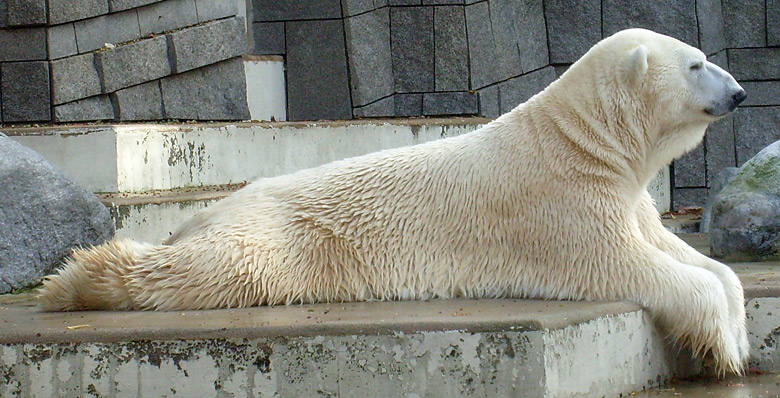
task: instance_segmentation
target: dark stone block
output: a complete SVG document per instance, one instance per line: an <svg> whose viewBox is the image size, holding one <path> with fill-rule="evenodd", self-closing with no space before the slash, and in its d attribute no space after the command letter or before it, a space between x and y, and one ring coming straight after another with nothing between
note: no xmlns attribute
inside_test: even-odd
<svg viewBox="0 0 780 398"><path fill-rule="evenodd" d="M393 66L390 44L390 24L388 7L349 18L345 21L347 47L349 60L350 78L353 106L361 106L391 95L394 91Z"/></svg>
<svg viewBox="0 0 780 398"><path fill-rule="evenodd" d="M101 93L101 84L92 53L80 55L52 61L50 65L52 82L52 103L56 105L80 99L97 95Z"/></svg>
<svg viewBox="0 0 780 398"><path fill-rule="evenodd" d="M766 12L767 34L767 46L780 46L780 0L766 0L766 5L767 9Z"/></svg>
<svg viewBox="0 0 780 398"><path fill-rule="evenodd" d="M110 49L96 54L99 69L102 73L104 92L108 93L123 88L160 78L171 74L171 67L168 60L168 49L165 36L158 36L151 39L147 39Z"/></svg>
<svg viewBox="0 0 780 398"><path fill-rule="evenodd" d="M478 89L495 83L503 79L501 71L496 62L499 57L498 51L493 38L493 33L490 21L490 13L487 1L465 7L465 12L468 36L471 83L471 89Z"/></svg>
<svg viewBox="0 0 780 398"><path fill-rule="evenodd" d="M734 138L733 117L730 116L713 123L708 127L705 139L707 175L707 186L710 187L712 180L717 174L723 168L736 166L736 155L734 143Z"/></svg>
<svg viewBox="0 0 780 398"><path fill-rule="evenodd" d="M108 0L109 8L110 12L116 12L139 7L161 1L162 0Z"/></svg>
<svg viewBox="0 0 780 398"><path fill-rule="evenodd" d="M195 0L167 0L137 10L141 36L146 36L152 33L158 33L176 29L197 24L199 22L197 11L195 4ZM226 1L226 3L232 3L232 1Z"/></svg>
<svg viewBox="0 0 780 398"><path fill-rule="evenodd" d="M118 120L126 121L141 120L159 120L164 118L162 94L159 81L154 81L142 84L117 91L112 94L117 107L118 115Z"/></svg>
<svg viewBox="0 0 780 398"><path fill-rule="evenodd" d="M354 115L356 118L375 117L386 117L395 116L395 103L393 95L364 106L355 108L354 111Z"/></svg>
<svg viewBox="0 0 780 398"><path fill-rule="evenodd" d="M490 0L490 11L494 35L497 39L501 36L506 43L499 46L500 54L504 53L510 57L505 59L509 66L509 72L511 76L516 76L514 53L517 52L520 60L521 73L541 68L549 64L549 54L547 44L547 35L542 0L528 0L524 1L508 0Z"/></svg>
<svg viewBox="0 0 780 398"><path fill-rule="evenodd" d="M422 116L423 106L423 94L394 94L395 117L413 117Z"/></svg>
<svg viewBox="0 0 780 398"><path fill-rule="evenodd" d="M270 23L256 22L252 24L252 30L254 41L254 45L253 54L262 55L282 55L286 53L285 38L285 26L284 22L272 22Z"/></svg>
<svg viewBox="0 0 780 398"><path fill-rule="evenodd" d="M51 121L51 109L49 71L48 62L44 61L30 62L6 63L0 64L0 77L2 81L1 87L3 122Z"/></svg>
<svg viewBox="0 0 780 398"><path fill-rule="evenodd" d="M479 94L480 110L479 115L486 117L496 117L501 115L499 90L498 85L492 85L479 90L478 93Z"/></svg>
<svg viewBox="0 0 780 398"><path fill-rule="evenodd" d="M755 47L761 47L766 45L766 23L765 0L722 0L722 4L724 19L724 32L727 48Z"/></svg>
<svg viewBox="0 0 780 398"><path fill-rule="evenodd" d="M401 6L416 5L420 5L422 4L422 0L388 0L388 5L393 6Z"/></svg>
<svg viewBox="0 0 780 398"><path fill-rule="evenodd" d="M747 97L741 106L751 106L780 105L780 80L772 80L770 81L746 81L740 83L747 93Z"/></svg>
<svg viewBox="0 0 780 398"><path fill-rule="evenodd" d="M0 259L0 294L38 283L43 276L53 271L74 248L100 244L114 235L114 224L106 207L91 193L71 180L35 152L0 134L0 204Z"/></svg>
<svg viewBox="0 0 780 398"><path fill-rule="evenodd" d="M541 91L556 79L557 75L553 67L549 66L544 68L530 73L498 84L500 113L505 113L513 109L518 105L526 101L534 95Z"/></svg>
<svg viewBox="0 0 780 398"><path fill-rule="evenodd" d="M564 63L572 63L579 59L585 52L602 38L601 11L601 0L545 0L544 2L549 42L550 62L555 64Z"/></svg>
<svg viewBox="0 0 780 398"><path fill-rule="evenodd" d="M77 54L78 50L75 33L75 29L74 24L69 23L46 28L47 30L48 53L50 59L55 59Z"/></svg>
<svg viewBox="0 0 780 398"><path fill-rule="evenodd" d="M48 4L49 24L54 25L89 18L108 13L108 0L48 0Z"/></svg>
<svg viewBox="0 0 780 398"><path fill-rule="evenodd" d="M464 4L464 0L422 0L422 5L462 5Z"/></svg>
<svg viewBox="0 0 780 398"><path fill-rule="evenodd" d="M173 53L175 61L173 67L174 73L180 73L241 55L246 52L246 37L243 18L235 17L217 21L174 32L168 35L170 49Z"/></svg>
<svg viewBox="0 0 780 398"><path fill-rule="evenodd" d="M347 119L352 118L352 110L347 73L347 62L342 21L318 21L290 22L286 24L287 50L287 66L288 120Z"/></svg>
<svg viewBox="0 0 780 398"><path fill-rule="evenodd" d="M239 57L230 60L207 66L184 73L162 79L161 87L166 118L194 120L248 120L250 116L247 104L246 83L243 62Z"/></svg>
<svg viewBox="0 0 780 398"><path fill-rule="evenodd" d="M435 61L435 91L456 91L469 89L468 50L468 46L465 19L464 6L449 6L447 7L436 7L434 13L435 51L434 57Z"/></svg>
<svg viewBox="0 0 780 398"><path fill-rule="evenodd" d="M523 71L519 48L514 27L515 22L514 7L512 6L517 3L513 0L492 0L488 2L492 37L496 47L497 58L492 60L492 67L497 69L499 79L501 80L520 75L524 72Z"/></svg>
<svg viewBox="0 0 780 398"><path fill-rule="evenodd" d="M0 27L15 26L19 26L42 25L47 23L46 4L46 0L4 0L0 2Z"/></svg>
<svg viewBox="0 0 780 398"><path fill-rule="evenodd" d="M344 17L348 17L367 12L383 7L387 5L387 1L371 0L342 0L342 10Z"/></svg>
<svg viewBox="0 0 780 398"><path fill-rule="evenodd" d="M238 7L235 1L225 1L203 0L195 0L197 11L198 22L203 22L240 15Z"/></svg>
<svg viewBox="0 0 780 398"><path fill-rule="evenodd" d="M341 18L341 2L338 0L322 0L318 1L304 0L253 0L253 11L254 21L259 22L303 20Z"/></svg>
<svg viewBox="0 0 780 398"><path fill-rule="evenodd" d="M712 179L711 185L709 188L707 200L705 204L701 220L699 232L706 233L710 231L712 216L712 208L716 200L717 196L730 181L738 174L739 168L735 167L726 167L719 170Z"/></svg>
<svg viewBox="0 0 780 398"><path fill-rule="evenodd" d="M721 0L697 0L696 9L700 43L700 49L706 54L712 54L720 51L726 48L726 42L724 36L724 17L721 3Z"/></svg>
<svg viewBox="0 0 780 398"><path fill-rule="evenodd" d="M557 76L560 77L568 70L571 65L569 64L561 64L557 65L554 65L555 71Z"/></svg>
<svg viewBox="0 0 780 398"><path fill-rule="evenodd" d="M696 148L674 161L674 187L679 188L706 187L705 162L705 153L703 144L699 144Z"/></svg>
<svg viewBox="0 0 780 398"><path fill-rule="evenodd" d="M681 209L685 207L704 207L706 203L708 195L708 188L675 188L673 191L673 202L671 208L674 209Z"/></svg>
<svg viewBox="0 0 780 398"><path fill-rule="evenodd" d="M717 65L723 69L727 71L729 70L728 60L727 56L727 52L724 50L708 56L708 60L713 63Z"/></svg>
<svg viewBox="0 0 780 398"><path fill-rule="evenodd" d="M101 120L110 120L114 119L114 110L108 95L102 95L83 99L76 101L60 105L54 107L54 122L60 122L90 121Z"/></svg>
<svg viewBox="0 0 780 398"><path fill-rule="evenodd" d="M780 48L757 48L755 49L729 49L728 54L729 66L733 76L738 80L771 80L780 79Z"/></svg>
<svg viewBox="0 0 780 398"><path fill-rule="evenodd" d="M688 0L668 0L633 2L621 0L604 0L603 5L604 14L603 19L605 37L627 28L646 28L678 39L697 48L699 44L698 35L698 28L696 22L695 2Z"/></svg>
<svg viewBox="0 0 780 398"><path fill-rule="evenodd" d="M135 10L130 10L81 21L74 23L79 53L83 53L99 49L104 47L106 43L116 44L134 40L141 37L137 14Z"/></svg>
<svg viewBox="0 0 780 398"><path fill-rule="evenodd" d="M43 60L47 59L47 51L46 46L47 42L46 33L46 28L40 27L36 28L4 29L0 30L0 61L26 61Z"/></svg>
<svg viewBox="0 0 780 398"><path fill-rule="evenodd" d="M395 7L390 10L392 60L395 83L395 91L401 93L434 91L433 12L433 7Z"/></svg>
<svg viewBox="0 0 780 398"><path fill-rule="evenodd" d="M423 114L427 116L452 115L476 115L479 111L479 107L478 96L476 92L446 92L444 93L427 93L423 94Z"/></svg>
<svg viewBox="0 0 780 398"><path fill-rule="evenodd" d="M746 107L737 109L733 114L734 120L734 129L736 145L737 161L737 165L739 166L770 144L780 139L780 107Z"/></svg>

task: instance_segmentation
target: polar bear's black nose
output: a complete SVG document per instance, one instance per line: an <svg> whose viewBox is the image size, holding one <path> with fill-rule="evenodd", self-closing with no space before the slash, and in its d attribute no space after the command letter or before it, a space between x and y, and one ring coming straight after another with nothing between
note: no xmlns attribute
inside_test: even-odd
<svg viewBox="0 0 780 398"><path fill-rule="evenodd" d="M740 89L738 92L731 96L734 103L735 106L740 104L747 97L746 93L744 89Z"/></svg>

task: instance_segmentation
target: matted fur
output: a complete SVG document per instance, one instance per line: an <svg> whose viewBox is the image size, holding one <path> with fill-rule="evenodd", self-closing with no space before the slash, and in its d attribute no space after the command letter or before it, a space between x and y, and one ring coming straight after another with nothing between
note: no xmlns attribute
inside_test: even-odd
<svg viewBox="0 0 780 398"><path fill-rule="evenodd" d="M673 340L701 353L710 352L720 371L741 372L748 354L742 286L731 269L696 252L662 227L646 187L659 169L700 142L708 124L717 119L703 110L723 108L710 92L724 91L713 82L703 90L688 63L706 61L702 53L674 39L643 30L627 30L601 41L547 89L479 130L462 136L361 156L275 178L261 179L199 213L161 246L119 240L75 253L60 273L47 279L40 294L40 308L46 311L96 309L171 310L224 308L297 303L471 297L524 297L549 299L632 300L648 309ZM729 75L723 84L736 84Z"/></svg>

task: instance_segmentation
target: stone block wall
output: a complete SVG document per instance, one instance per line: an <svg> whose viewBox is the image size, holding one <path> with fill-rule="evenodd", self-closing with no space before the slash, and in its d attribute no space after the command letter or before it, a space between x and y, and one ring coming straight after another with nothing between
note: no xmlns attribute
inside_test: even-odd
<svg viewBox="0 0 780 398"><path fill-rule="evenodd" d="M246 25L233 2L205 0L0 0L0 121L4 123L61 122L104 120L158 120L163 119L240 120L249 118L243 65L239 57L246 52Z"/></svg>
<svg viewBox="0 0 780 398"><path fill-rule="evenodd" d="M513 108L549 84L600 39L628 27L643 27L667 34L702 49L712 61L731 71L748 92L747 102L733 116L712 125L702 145L673 164L673 207L703 204L713 179L723 167L739 165L780 135L780 0L663 0L647 2L620 0L394 0L252 0L253 53L286 56L288 91L288 119L294 120L461 115L496 116Z"/></svg>

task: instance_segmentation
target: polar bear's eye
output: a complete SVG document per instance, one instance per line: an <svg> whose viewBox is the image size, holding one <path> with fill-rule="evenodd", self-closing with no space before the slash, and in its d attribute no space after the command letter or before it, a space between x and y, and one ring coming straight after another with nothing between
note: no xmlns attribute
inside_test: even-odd
<svg viewBox="0 0 780 398"><path fill-rule="evenodd" d="M703 68L703 64L702 62L699 62L692 64L690 67L691 70L698 70Z"/></svg>

